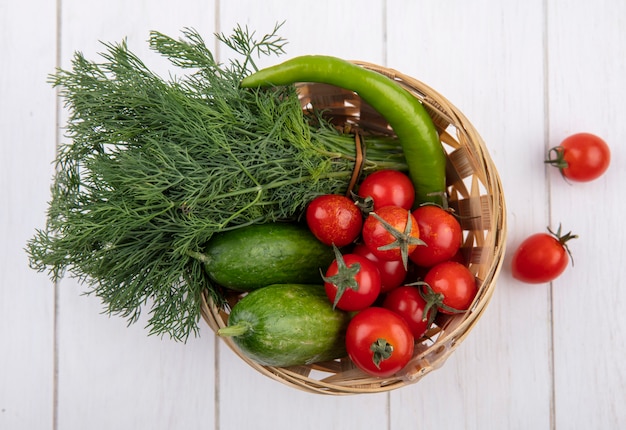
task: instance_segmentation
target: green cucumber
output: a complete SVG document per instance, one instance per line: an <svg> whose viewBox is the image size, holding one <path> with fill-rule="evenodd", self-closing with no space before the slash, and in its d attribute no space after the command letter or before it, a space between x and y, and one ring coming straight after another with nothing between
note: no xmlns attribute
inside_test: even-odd
<svg viewBox="0 0 626 430"><path fill-rule="evenodd" d="M334 259L333 249L320 242L305 226L286 223L268 223L248 226L216 235L209 241L204 253L195 256L204 263L205 272L218 284L229 289L242 292L251 291L271 284L288 283L319 283L321 279L320 268L325 269Z"/></svg>
<svg viewBox="0 0 626 430"><path fill-rule="evenodd" d="M330 360L346 356L345 343L345 331L350 318L347 312L333 309L322 285L280 284L258 289L248 294L232 307L227 326L218 330L217 334L221 336L229 336L244 354L260 364L280 367L303 365Z"/></svg>

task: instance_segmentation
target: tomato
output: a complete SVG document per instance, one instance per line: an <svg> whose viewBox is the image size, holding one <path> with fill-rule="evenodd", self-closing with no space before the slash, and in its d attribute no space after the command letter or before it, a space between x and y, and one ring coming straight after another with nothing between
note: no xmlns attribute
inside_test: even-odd
<svg viewBox="0 0 626 430"><path fill-rule="evenodd" d="M408 268L408 257L415 249L419 245L424 244L419 238L419 229L414 218L409 210L395 206L386 206L376 211L370 213L363 224L362 237L365 244L371 251L374 255L383 260L398 260L402 261L405 268Z"/></svg>
<svg viewBox="0 0 626 430"><path fill-rule="evenodd" d="M573 181L584 182L590 181L595 179L602 175L609 167L611 155L609 147L604 140L599 137L589 133L578 133L568 137L562 141L560 145L551 149L549 154L549 158L546 162L560 169L561 174L566 178Z"/></svg>
<svg viewBox="0 0 626 430"><path fill-rule="evenodd" d="M382 307L390 310L401 316L410 328L411 332L415 339L421 338L425 333L429 326L430 322L429 318L433 312L425 312L427 303L417 287L405 285L394 289L387 294L382 304Z"/></svg>
<svg viewBox="0 0 626 430"><path fill-rule="evenodd" d="M347 311L356 311L364 309L373 304L378 297L381 287L380 275L378 269L374 263L362 256L354 254L347 254L342 256L335 246L336 259L329 266L323 279L326 293L334 307Z"/></svg>
<svg viewBox="0 0 626 430"><path fill-rule="evenodd" d="M431 267L438 263L452 259L458 252L462 243L463 235L461 227L457 219L449 212L437 206L431 205L427 205L418 208L412 212L419 228L419 238L424 242L426 246L419 246L410 254L409 258L416 264L423 267Z"/></svg>
<svg viewBox="0 0 626 430"><path fill-rule="evenodd" d="M382 377L388 377L403 369L412 357L414 349L414 338L406 322L398 315L387 309L379 307L370 307L360 312L354 316L348 325L346 333L346 348L349 356L358 368L373 376Z"/></svg>
<svg viewBox="0 0 626 430"><path fill-rule="evenodd" d="M363 244L358 244L353 248L352 253L363 256L374 263L379 270L381 282L381 293L385 293L403 284L407 274L407 271L404 267L401 261L383 260L375 256L369 248Z"/></svg>
<svg viewBox="0 0 626 430"><path fill-rule="evenodd" d="M454 314L468 309L477 293L477 287L475 277L466 266L454 261L447 261L434 266L429 270L424 278L424 284L423 288L428 304L428 309L435 305L440 312L447 314Z"/></svg>
<svg viewBox="0 0 626 430"><path fill-rule="evenodd" d="M549 233L536 233L526 238L518 247L513 255L511 262L512 274L514 278L527 283L544 283L552 281L563 273L568 265L568 261L572 257L566 242L578 236L568 233L561 236L561 226L555 233L548 229Z"/></svg>
<svg viewBox="0 0 626 430"><path fill-rule="evenodd" d="M306 218L307 224L312 233L322 242L330 246L333 244L339 247L345 246L353 242L358 236L361 230L363 221L361 211L350 198L342 195L329 194L317 197L309 203L306 212Z"/></svg>
<svg viewBox="0 0 626 430"><path fill-rule="evenodd" d="M412 208L415 198L415 190L412 182L408 176L400 171L388 169L375 172L366 177L359 186L358 195L363 198L371 197L373 200L373 210L375 211L385 206L397 206L402 207L408 210Z"/></svg>

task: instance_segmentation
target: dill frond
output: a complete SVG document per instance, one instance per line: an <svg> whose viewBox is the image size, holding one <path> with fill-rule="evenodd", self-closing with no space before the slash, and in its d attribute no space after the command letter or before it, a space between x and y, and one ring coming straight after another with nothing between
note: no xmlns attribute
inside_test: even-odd
<svg viewBox="0 0 626 430"><path fill-rule="evenodd" d="M101 63L87 60L81 53L75 53L70 70L57 70L50 82L59 89L69 113L66 143L59 148L46 228L38 230L26 246L32 267L58 279L66 272L87 284L89 293L100 297L108 312L125 317L135 323L144 308L149 308L149 332L183 341L197 332L202 294L207 290L217 303L224 303L220 287L211 283L200 262L190 256L202 250L214 234L254 223L298 219L307 202L319 194L345 191L353 167L354 151L351 137L342 135L329 124L312 125L305 118L294 87L259 90L241 89L238 82L255 68L253 56L281 54L285 41L276 34L280 26L257 41L249 30L237 27L232 36L217 35L218 40L244 58L219 65L197 31L186 29L178 40L157 32L151 33L150 48L186 72L179 77L160 78L129 50L126 42L106 44ZM382 145L369 154L371 159L381 158L369 167L404 166L397 144Z"/></svg>

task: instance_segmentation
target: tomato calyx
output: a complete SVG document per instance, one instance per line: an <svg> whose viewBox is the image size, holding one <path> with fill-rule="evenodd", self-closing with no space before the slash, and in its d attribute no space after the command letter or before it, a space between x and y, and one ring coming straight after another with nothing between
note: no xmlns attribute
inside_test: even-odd
<svg viewBox="0 0 626 430"><path fill-rule="evenodd" d="M401 254L401 258L404 268L408 269L409 247L415 246L426 245L424 241L411 235L412 229L412 218L411 213L407 210L407 220L404 231L400 231L374 212L368 214L380 222L383 227L388 231L395 240L389 244L381 246L377 248L380 251L385 251L399 249Z"/></svg>
<svg viewBox="0 0 626 430"><path fill-rule="evenodd" d="M384 360L389 359L392 355L394 349L393 345L389 344L387 340L379 337L376 341L371 344L370 349L373 353L372 360L376 368L380 369L380 363Z"/></svg>
<svg viewBox="0 0 626 430"><path fill-rule="evenodd" d="M365 216L369 215L374 209L374 199L370 196L363 197L351 191L351 197L355 204L361 211Z"/></svg>
<svg viewBox="0 0 626 430"><path fill-rule="evenodd" d="M407 285L410 286L418 286L420 294L426 303L423 312L423 321L427 321L427 325L430 326L434 321L440 309L452 314L457 314L464 313L466 310L457 309L447 305L444 302L445 296L441 293L435 292L428 283L422 281L418 281Z"/></svg>
<svg viewBox="0 0 626 430"><path fill-rule="evenodd" d="M545 164L549 164L554 167L558 168L561 175L566 182L569 182L568 179L564 173L564 169L568 169L569 164L565 158L565 152L563 146L557 146L551 148L548 153L548 158L544 162Z"/></svg>
<svg viewBox="0 0 626 430"><path fill-rule="evenodd" d="M573 256L567 242L573 239L578 238L578 235L572 233L571 231L565 234L561 233L562 229L562 225L560 223L556 233L549 227L547 227L548 232L561 244L567 253L573 266L574 262Z"/></svg>
<svg viewBox="0 0 626 430"><path fill-rule="evenodd" d="M564 156L564 148L561 146L555 146L550 149L548 153L548 159L545 160L544 163L549 164L561 170L565 168L570 167Z"/></svg>
<svg viewBox="0 0 626 430"><path fill-rule="evenodd" d="M332 276L325 276L322 272L322 279L326 282L330 283L336 286L337 290L333 304L333 310L337 305L344 293L349 288L356 292L359 288L359 285L357 281L356 276L361 269L361 265L357 263L352 264L350 267L346 265L344 258L339 249L333 244L333 251L334 251L337 264L337 273Z"/></svg>

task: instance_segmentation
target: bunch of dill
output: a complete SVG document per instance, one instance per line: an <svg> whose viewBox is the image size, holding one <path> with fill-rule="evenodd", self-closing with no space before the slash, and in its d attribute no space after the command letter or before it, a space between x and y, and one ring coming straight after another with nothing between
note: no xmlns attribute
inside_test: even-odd
<svg viewBox="0 0 626 430"><path fill-rule="evenodd" d="M165 79L152 72L124 43L106 44L101 63L89 61L80 53L75 53L71 70L58 70L50 80L59 90L69 112L67 135L69 142L59 148L46 228L38 230L27 246L32 268L48 272L55 281L67 271L90 287L88 292L100 297L109 313L122 315L134 323L144 307L150 307L149 333L170 336L181 341L197 331L202 293L207 290L218 304L223 302L219 287L210 282L200 262L191 256L202 250L213 234L251 224L298 218L307 202L320 193L344 192L352 173L354 156L353 139L316 117L315 128L306 120L294 87L259 90L240 89L239 81L255 69L254 56L282 53L285 41L277 35L278 26L258 41L247 29L237 27L231 36L217 35L218 40L239 56L225 65L217 62L197 31L186 29L181 40L152 31L149 46L185 73ZM395 144L373 148L367 168L403 167L404 159ZM381 155L378 165L375 161L377 152Z"/></svg>

